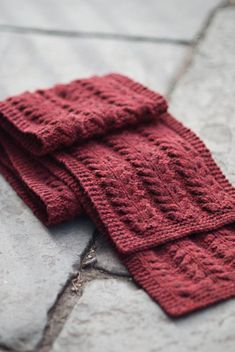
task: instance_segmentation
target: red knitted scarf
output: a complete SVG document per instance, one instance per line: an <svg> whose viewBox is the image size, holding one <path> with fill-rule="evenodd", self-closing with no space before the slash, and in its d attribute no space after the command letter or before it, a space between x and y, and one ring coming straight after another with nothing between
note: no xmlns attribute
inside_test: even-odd
<svg viewBox="0 0 235 352"><path fill-rule="evenodd" d="M0 171L38 217L47 225L66 221L81 213L88 214L100 230L111 238L120 256L136 281L172 316L179 316L221 300L235 295L235 192L213 160L209 152L200 140L167 112L167 103L162 96L123 76L115 73L101 77L77 80L69 84L60 84L50 89L40 90L33 93L26 92L0 103Z"/></svg>

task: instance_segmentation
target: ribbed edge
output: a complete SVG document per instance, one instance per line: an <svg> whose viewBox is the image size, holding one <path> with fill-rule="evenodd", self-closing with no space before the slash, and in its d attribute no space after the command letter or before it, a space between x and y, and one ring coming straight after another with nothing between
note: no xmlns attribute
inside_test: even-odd
<svg viewBox="0 0 235 352"><path fill-rule="evenodd" d="M160 96L162 98L162 102L164 102L164 107L162 111L162 113L167 111L168 106L167 102L164 97L151 90L144 85L137 82L126 76L116 73L112 73L106 76L109 77L110 77L118 82L122 85L129 88L130 89L134 92L145 95L147 97L155 101L159 99Z"/></svg>
<svg viewBox="0 0 235 352"><path fill-rule="evenodd" d="M211 173L225 190L233 197L235 197L235 189L228 180L222 172L218 165L214 162L211 152L207 148L201 139L193 132L188 128L187 129L184 125L169 114L163 114L160 119L170 128L179 134L183 138L191 144L204 160Z"/></svg>
<svg viewBox="0 0 235 352"><path fill-rule="evenodd" d="M100 230L111 236L111 237L119 251L126 254L146 249L168 242L169 240L173 240L184 237L192 233L201 232L215 229L235 221L235 210L220 214L211 214L203 218L198 219L197 223L188 222L183 225L181 224L172 224L172 226L164 227L164 233L157 229L153 235L145 238L137 236L128 230L119 219L119 217L115 214L105 196L101 191L93 174L75 158L68 154L59 153L56 158L66 166L74 175L79 181L83 190L83 196L81 200L83 207L95 223L99 222Z"/></svg>

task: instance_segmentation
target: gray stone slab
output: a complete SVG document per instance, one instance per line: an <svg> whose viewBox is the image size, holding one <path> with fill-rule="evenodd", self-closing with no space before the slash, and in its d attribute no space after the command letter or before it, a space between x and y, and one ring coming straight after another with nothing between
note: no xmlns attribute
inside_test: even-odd
<svg viewBox="0 0 235 352"><path fill-rule="evenodd" d="M94 265L95 268L101 269L114 274L129 276L129 272L121 262L115 250L106 236L102 235L98 235L95 246L95 251L96 261Z"/></svg>
<svg viewBox="0 0 235 352"><path fill-rule="evenodd" d="M8 95L19 93L23 90L36 88L46 86L59 82L65 82L79 77L83 77L95 74L100 74L115 71L128 75L164 93L166 92L172 80L177 73L187 55L189 49L186 46L165 44L139 43L131 43L108 40L92 39L88 40L84 39L58 37L35 35L11 34L4 33L0 37L0 55L2 63L0 67L0 100Z"/></svg>
<svg viewBox="0 0 235 352"><path fill-rule="evenodd" d="M87 285L82 297L73 310L60 335L53 345L52 352L98 352L102 351L117 352L123 351L150 352L166 351L171 352L186 352L191 351L206 352L210 351L219 352L223 351L233 352L235 344L234 328L235 320L235 301L225 302L217 307L208 309L179 320L169 319L158 306L141 290L136 288L133 284L117 280L110 280L96 280Z"/></svg>
<svg viewBox="0 0 235 352"><path fill-rule="evenodd" d="M0 202L1 206L0 223L0 246L1 250L0 263L0 279L3 284L0 293L0 299L2 303L0 311L0 343L24 351L35 346L40 339L47 320L47 313L55 301L59 292L74 269L73 264L78 263L81 254L91 237L92 226L86 222L77 221L50 231L43 227L1 178L1 187ZM84 40L34 35L10 34L5 33L0 36L0 54L2 63L0 67L0 98L26 90L47 86L60 81L68 81L77 77L112 71L118 71L128 74L133 77L164 92L168 87L172 77L178 70L188 50L181 46L167 45L142 44L96 40Z"/></svg>
<svg viewBox="0 0 235 352"><path fill-rule="evenodd" d="M70 276L77 271L81 255L92 236L93 226L87 218L78 219L65 224L48 229L41 224L0 175L0 280L1 284L0 293L0 345L4 345L24 352L35 347L41 338L47 323L47 313L54 304L59 293Z"/></svg>
<svg viewBox="0 0 235 352"><path fill-rule="evenodd" d="M134 350L139 351L159 351L176 352L197 351L204 352L211 351L218 352L222 351L233 352L235 344L234 328L235 318L235 300L232 299L178 320L169 319L165 314L142 290L138 289L132 284L115 280L107 281L94 281L87 286L81 299L77 304L54 345L53 352L64 351L66 346L68 352L81 351L97 352L103 350L114 352ZM235 85L235 67L234 63L235 49L235 9L222 9L216 16L203 41L200 45L192 64L178 84L171 98L171 108L178 118L191 127L203 138L224 170L231 181L235 180L235 167L234 163L235 147L234 139L235 125Z"/></svg>
<svg viewBox="0 0 235 352"><path fill-rule="evenodd" d="M230 7L222 10L216 15L212 25L209 29L205 39L198 48L192 64L180 81L173 93L171 100L171 109L177 118L181 120L191 128L201 137L212 152L214 157L217 161L230 181L235 185L235 83L235 8Z"/></svg>
<svg viewBox="0 0 235 352"><path fill-rule="evenodd" d="M0 11L0 23L28 27L37 27L47 29L53 29L108 33L139 36L146 36L154 38L167 38L174 39L191 40L198 34L210 13L216 6L222 2L221 0L167 0L161 1L149 0L145 2L141 0L119 0L118 3L110 0L91 0L87 1L79 0L42 0L38 1L24 0L1 0Z"/></svg>

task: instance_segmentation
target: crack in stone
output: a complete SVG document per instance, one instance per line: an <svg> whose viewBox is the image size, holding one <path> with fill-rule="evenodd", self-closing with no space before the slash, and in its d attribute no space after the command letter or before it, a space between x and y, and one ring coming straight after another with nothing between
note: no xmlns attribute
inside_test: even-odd
<svg viewBox="0 0 235 352"><path fill-rule="evenodd" d="M102 270L97 269L92 267L90 268L81 269L77 275L69 279L59 295L55 303L48 313L48 322L43 335L42 339L35 350L35 352L49 352L54 342L60 333L65 323L74 307L82 295L85 287L87 283L93 280L102 279L120 279L126 281L132 281L132 279L128 277L115 274L109 274ZM75 284L76 286L76 290L74 290Z"/></svg>
<svg viewBox="0 0 235 352"><path fill-rule="evenodd" d="M0 352L18 352L16 350L8 348L8 347L2 344L0 344Z"/></svg>
<svg viewBox="0 0 235 352"><path fill-rule="evenodd" d="M159 43L163 44L184 45L189 45L194 41L192 40L180 39L176 38L154 37L149 36L133 35L114 33L110 33L91 31L62 30L58 29L45 29L37 27L28 27L13 25L4 24L0 24L0 32L8 32L22 34L37 34L49 36L72 37L74 38L89 39L117 40L122 41L140 42Z"/></svg>
<svg viewBox="0 0 235 352"><path fill-rule="evenodd" d="M92 264L94 264L91 259L95 257L95 243L99 232L95 228L91 239L81 255L81 258L78 264L75 264L74 269L77 269L73 274L72 273L59 293L55 302L48 312L48 319L46 328L44 330L43 336L41 340L34 351L35 352L49 352L54 342L58 336L71 312L82 295L85 285L92 280L101 279L108 279L117 278L131 281L127 276L117 274L109 273L104 270L93 268Z"/></svg>
<svg viewBox="0 0 235 352"><path fill-rule="evenodd" d="M183 66L179 71L177 75L173 78L166 93L166 98L170 101L172 95L178 83L181 79L186 73L189 67L192 65L195 55L196 54L200 43L204 38L215 16L221 9L229 7L233 7L229 0L224 0L210 11L199 32L197 36L194 41L191 42L191 49L188 56L185 61Z"/></svg>

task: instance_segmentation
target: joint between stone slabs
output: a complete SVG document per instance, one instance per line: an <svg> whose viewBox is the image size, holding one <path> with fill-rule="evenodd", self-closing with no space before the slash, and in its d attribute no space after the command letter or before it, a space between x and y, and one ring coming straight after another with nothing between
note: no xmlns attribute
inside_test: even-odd
<svg viewBox="0 0 235 352"><path fill-rule="evenodd" d="M47 313L47 324L44 330L42 339L38 344L34 350L36 352L48 352L50 349L54 341L60 332L66 320L73 308L76 303L78 298L80 296L76 291L76 294L72 292L71 288L71 284L73 280L78 276L78 272L74 272L76 273L71 274L67 281L58 294L56 299L53 305Z"/></svg>
<svg viewBox="0 0 235 352"><path fill-rule="evenodd" d="M94 244L95 238L96 240L95 233L97 231L94 231L91 239L88 243L83 252L79 261L73 265L74 272L69 277L58 294L56 299L53 305L50 309L47 314L47 324L44 330L42 339L36 347L35 351L45 352L49 351L54 341L57 337L63 327L64 324L73 308L82 294L82 284L78 281L80 281L83 262L86 257L90 251L91 248Z"/></svg>
<svg viewBox="0 0 235 352"><path fill-rule="evenodd" d="M71 38L88 39L95 39L108 40L123 41L141 43L145 42L148 43L165 44L180 45L187 46L192 44L193 40L186 40L186 39L149 36L133 35L114 33L96 32L88 31L90 32L80 31L67 30L51 29L46 29L35 27L26 27L14 25L0 24L0 32L7 32L21 34L31 34L48 36L67 37Z"/></svg>
<svg viewBox="0 0 235 352"><path fill-rule="evenodd" d="M96 228L93 232L92 237L81 255L81 258L79 262L73 266L74 272L69 277L59 293L53 305L47 313L47 324L44 330L42 339L35 348L34 352L48 352L61 331L66 321L74 307L80 298L87 283L93 280L102 279L114 279L112 278L131 281L129 276L108 272L101 268L95 268L92 266L96 263L95 246L99 234Z"/></svg>
<svg viewBox="0 0 235 352"><path fill-rule="evenodd" d="M96 265L95 269L98 271L105 273L110 276L112 277L110 278L116 278L116 279L120 278L132 280L131 276L129 276L131 275L127 273L125 274L126 273L113 272L104 268L103 268L98 265Z"/></svg>
<svg viewBox="0 0 235 352"><path fill-rule="evenodd" d="M109 269L105 267L105 265L100 264L98 254L97 256L98 249L97 245L98 245L97 241L98 241L100 237L104 237L106 236L100 234L97 229L95 229L91 240L89 244L83 254L81 262L80 269L81 270L92 268L102 273L105 273L112 276L114 278L127 278L131 275L127 272L129 271L124 272L113 269Z"/></svg>
<svg viewBox="0 0 235 352"><path fill-rule="evenodd" d="M85 287L87 283L94 280L105 279L114 279L112 278L120 279L126 281L133 281L130 277L123 275L114 274L105 272L105 270L98 269L91 266L87 266L83 269L82 266L78 272L71 275L63 287L58 295L56 300L54 304L48 312L48 318L47 325L44 330L43 337L37 346L34 352L46 352L50 351L51 347L61 331L66 321L73 309L76 304L82 295ZM96 239L96 234L94 234L93 240L84 252L84 259L86 256L85 252L88 254L91 247Z"/></svg>
<svg viewBox="0 0 235 352"><path fill-rule="evenodd" d="M231 5L231 0L225 0L224 0L210 11L199 32L195 39L191 42L191 49L189 52L188 56L185 61L184 64L176 76L172 81L165 95L166 95L167 99L170 100L173 92L181 78L184 76L191 65L193 63L194 57L198 49L200 43L204 38L214 18L219 11L225 8L229 7L233 7L233 5ZM235 4L235 0L232 0L234 3Z"/></svg>
<svg viewBox="0 0 235 352"><path fill-rule="evenodd" d="M230 6L230 1L228 0L224 0L212 9L211 10L208 14L208 15L199 33L196 38L195 43L196 41L195 45L198 46L199 42L204 39L205 36L208 29L217 13L218 12L223 9Z"/></svg>
<svg viewBox="0 0 235 352"><path fill-rule="evenodd" d="M0 344L0 352L18 352L16 350L9 348L6 346L2 344Z"/></svg>
<svg viewBox="0 0 235 352"><path fill-rule="evenodd" d="M87 266L91 265L96 261L95 252L95 244L98 234L97 229L95 229L92 234L92 237L85 248L81 255L81 257L80 261L78 265L75 264L74 269L80 271Z"/></svg>

